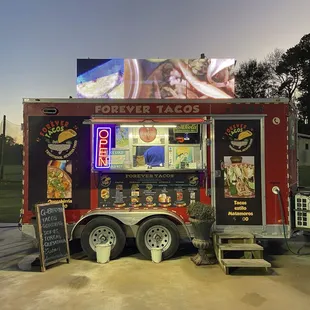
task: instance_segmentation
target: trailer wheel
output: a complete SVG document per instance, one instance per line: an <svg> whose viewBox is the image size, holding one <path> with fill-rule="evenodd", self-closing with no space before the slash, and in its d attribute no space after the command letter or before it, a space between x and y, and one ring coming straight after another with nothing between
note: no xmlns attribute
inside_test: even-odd
<svg viewBox="0 0 310 310"><path fill-rule="evenodd" d="M151 248L161 248L163 252L163 259L167 259L171 257L175 254L178 249L179 245L179 233L177 227L174 223L169 220L165 218L154 218L147 220L140 225L137 232L136 240L136 244L139 251L142 255L151 260Z"/></svg>
<svg viewBox="0 0 310 310"><path fill-rule="evenodd" d="M86 224L81 234L81 245L83 250L91 260L96 260L96 251L95 246L99 243L108 243L112 245L110 258L114 259L119 256L125 247L126 237L124 232L120 225L114 220L106 217L97 217Z"/></svg>

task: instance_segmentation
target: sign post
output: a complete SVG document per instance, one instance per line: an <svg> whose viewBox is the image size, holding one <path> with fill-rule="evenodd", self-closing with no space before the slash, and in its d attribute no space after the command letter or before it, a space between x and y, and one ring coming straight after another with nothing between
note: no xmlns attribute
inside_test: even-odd
<svg viewBox="0 0 310 310"><path fill-rule="evenodd" d="M6 115L4 115L3 118L3 127L2 134L1 145L0 162L0 181L3 180L4 172L4 152L6 137Z"/></svg>

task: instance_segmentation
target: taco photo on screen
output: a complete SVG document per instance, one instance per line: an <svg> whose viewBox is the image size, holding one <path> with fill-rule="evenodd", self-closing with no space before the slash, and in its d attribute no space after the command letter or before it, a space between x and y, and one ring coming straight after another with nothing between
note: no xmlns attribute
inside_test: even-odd
<svg viewBox="0 0 310 310"><path fill-rule="evenodd" d="M225 198L255 198L255 173L254 156L246 156L242 157L238 156L233 156L231 157L224 157L224 190Z"/></svg>

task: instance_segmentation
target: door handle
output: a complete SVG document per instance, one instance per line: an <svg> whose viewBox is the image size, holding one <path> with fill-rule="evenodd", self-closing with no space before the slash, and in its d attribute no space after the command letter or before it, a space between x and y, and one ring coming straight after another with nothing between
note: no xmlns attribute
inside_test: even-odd
<svg viewBox="0 0 310 310"><path fill-rule="evenodd" d="M222 175L222 170L215 170L215 178L220 178Z"/></svg>
<svg viewBox="0 0 310 310"><path fill-rule="evenodd" d="M224 161L221 160L220 163L220 167L221 171L224 171L225 167Z"/></svg>

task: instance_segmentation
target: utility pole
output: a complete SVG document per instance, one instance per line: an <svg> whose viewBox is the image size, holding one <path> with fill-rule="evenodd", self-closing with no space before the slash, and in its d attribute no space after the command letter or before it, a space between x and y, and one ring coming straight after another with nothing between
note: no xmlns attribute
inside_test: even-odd
<svg viewBox="0 0 310 310"><path fill-rule="evenodd" d="M3 180L4 174L4 152L6 132L6 115L4 115L3 118L3 127L1 143L1 147L0 162L0 181Z"/></svg>

